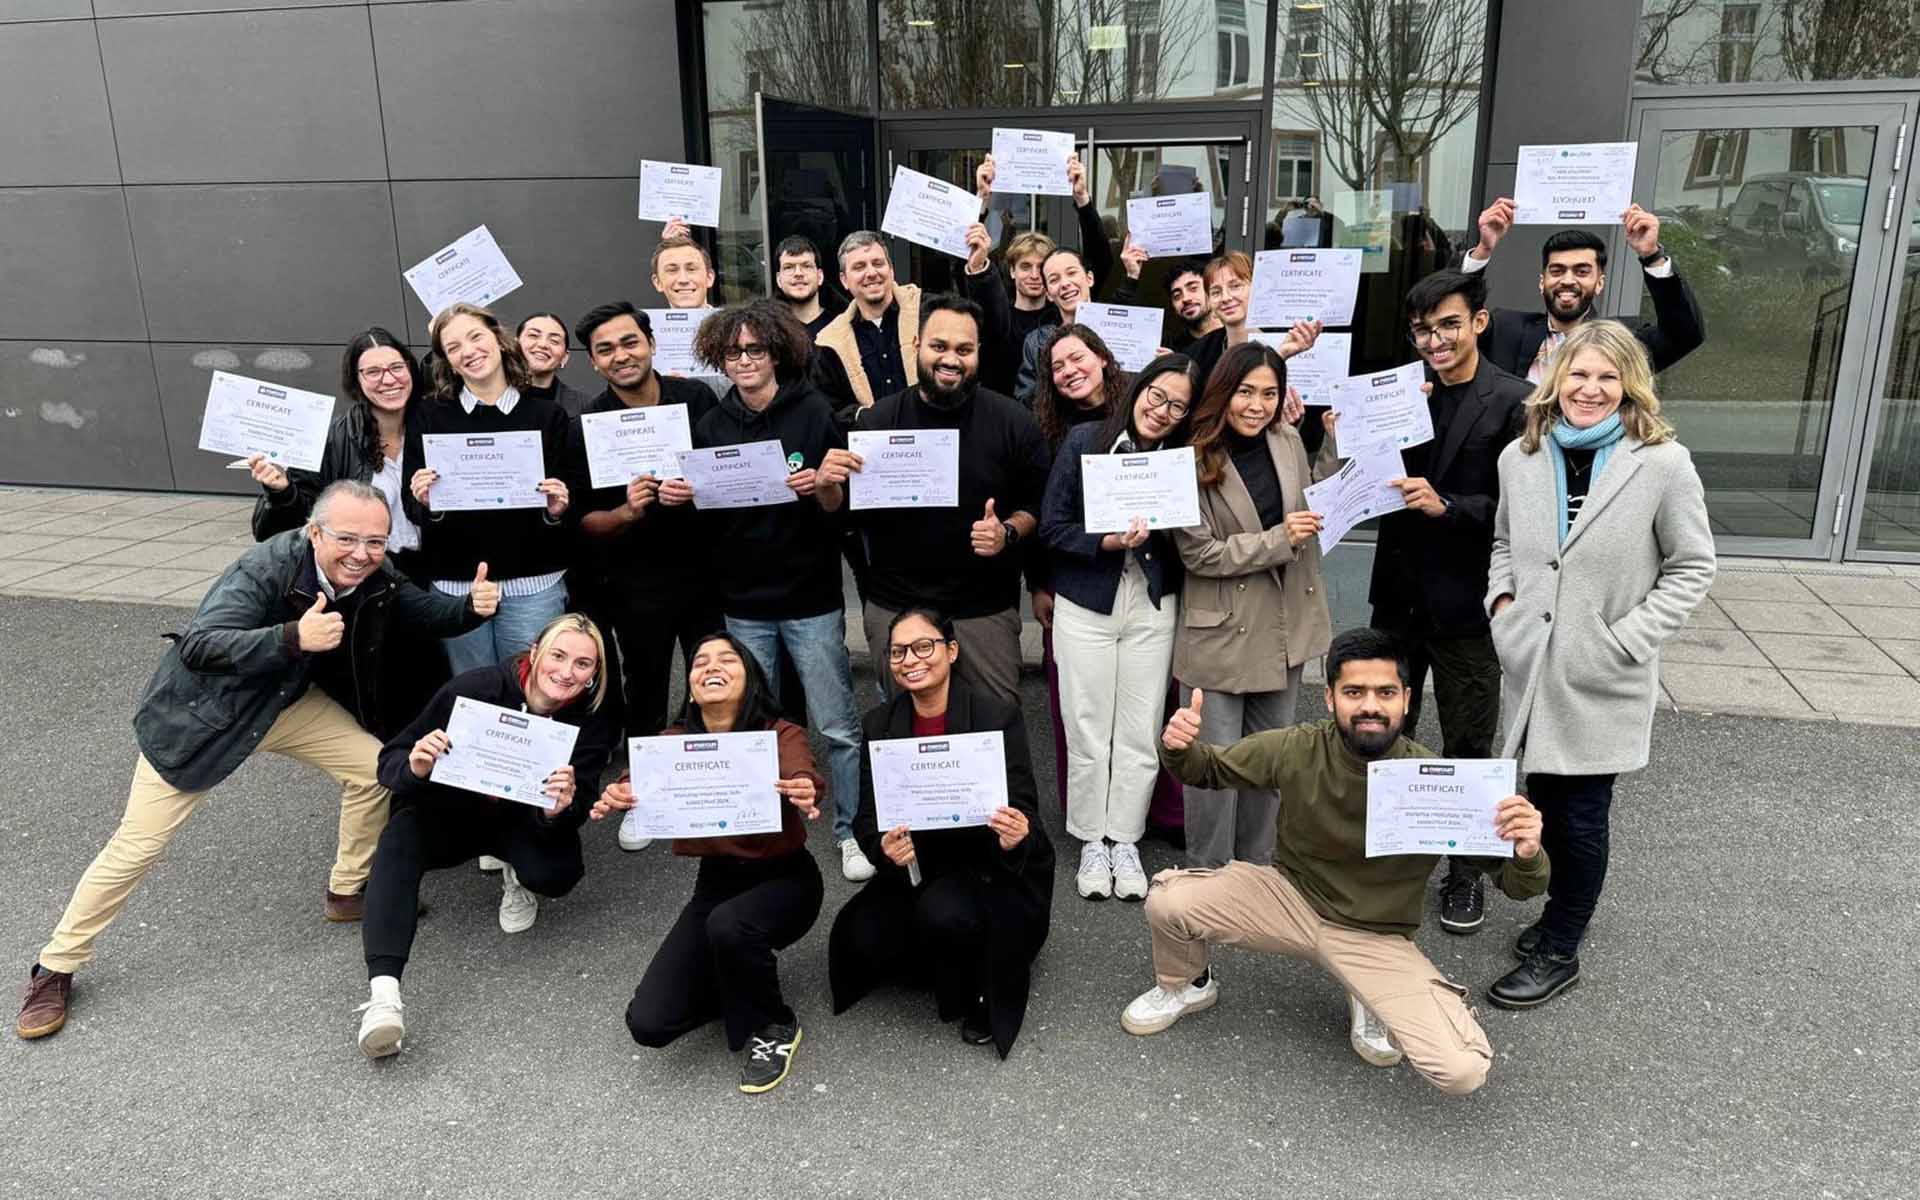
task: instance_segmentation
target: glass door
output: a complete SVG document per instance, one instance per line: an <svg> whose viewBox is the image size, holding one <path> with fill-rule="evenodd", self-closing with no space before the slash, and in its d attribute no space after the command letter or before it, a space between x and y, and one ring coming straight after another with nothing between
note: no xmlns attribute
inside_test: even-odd
<svg viewBox="0 0 1920 1200"><path fill-rule="evenodd" d="M1893 283L1882 328L1877 384L1868 392L1872 400L1848 512L1850 535L1848 557L1920 561L1920 191L1913 163L1920 99L1909 98L1909 113L1896 149L1895 180L1883 200L1879 220L1890 243Z"/></svg>
<svg viewBox="0 0 1920 1200"><path fill-rule="evenodd" d="M778 267L776 251L784 237L799 235L809 238L818 249L826 280L823 302L831 308L848 303L838 292L835 257L839 243L848 233L877 226L880 214L874 206L875 187L876 121L868 116L756 94L760 179L764 185L761 252L756 266L766 295L774 295L772 274Z"/></svg>

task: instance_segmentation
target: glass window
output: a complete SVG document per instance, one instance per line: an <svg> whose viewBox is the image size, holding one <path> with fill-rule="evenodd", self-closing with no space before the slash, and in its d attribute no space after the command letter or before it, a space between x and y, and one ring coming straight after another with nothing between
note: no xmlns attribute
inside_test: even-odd
<svg viewBox="0 0 1920 1200"><path fill-rule="evenodd" d="M1715 2L1711 0L1643 0L1635 75L1641 83L1660 85L1896 78L1920 75L1920 9L1910 0L1797 0L1791 3Z"/></svg>
<svg viewBox="0 0 1920 1200"><path fill-rule="evenodd" d="M1920 194L1915 195L1911 206L1893 345L1879 423L1868 473L1859 538L1860 549L1920 554Z"/></svg>

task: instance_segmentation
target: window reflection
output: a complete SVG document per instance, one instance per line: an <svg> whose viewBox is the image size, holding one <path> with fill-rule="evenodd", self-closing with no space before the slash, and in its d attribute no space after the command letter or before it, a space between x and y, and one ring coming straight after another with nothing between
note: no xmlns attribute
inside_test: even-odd
<svg viewBox="0 0 1920 1200"><path fill-rule="evenodd" d="M1668 85L1893 78L1920 75L1920 19L1911 0L1768 0L1719 3L1712 0L1645 0L1639 28L1636 79L1645 84Z"/></svg>

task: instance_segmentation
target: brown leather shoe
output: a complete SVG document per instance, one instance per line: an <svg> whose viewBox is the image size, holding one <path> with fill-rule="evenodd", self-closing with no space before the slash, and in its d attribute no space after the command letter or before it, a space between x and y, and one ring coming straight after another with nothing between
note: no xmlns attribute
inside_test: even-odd
<svg viewBox="0 0 1920 1200"><path fill-rule="evenodd" d="M72 973L50 971L36 966L28 984L16 1026L18 1037L29 1040L47 1037L59 1032L66 1022L70 1005Z"/></svg>
<svg viewBox="0 0 1920 1200"><path fill-rule="evenodd" d="M326 892L324 910L325 919L330 922L343 923L357 922L362 919L364 911L364 893L356 893L343 895L334 893L330 890Z"/></svg>

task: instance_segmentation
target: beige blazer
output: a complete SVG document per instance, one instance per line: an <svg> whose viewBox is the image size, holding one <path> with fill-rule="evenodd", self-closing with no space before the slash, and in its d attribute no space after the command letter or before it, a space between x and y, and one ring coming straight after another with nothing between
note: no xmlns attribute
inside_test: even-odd
<svg viewBox="0 0 1920 1200"><path fill-rule="evenodd" d="M814 339L816 345L833 349L846 372L849 383L861 408L870 408L879 397L874 396L872 384L865 372L852 322L858 318L858 304L850 302L848 308L822 329ZM895 299L899 306L898 336L907 387L917 385L917 341L921 292L917 285L901 284L895 287Z"/></svg>
<svg viewBox="0 0 1920 1200"><path fill-rule="evenodd" d="M1173 675L1185 686L1242 694L1283 690L1287 686L1289 669L1325 652L1332 637L1317 540L1293 548L1283 527L1263 530L1252 499L1230 458L1219 484L1199 491L1202 525L1172 532L1186 570L1173 658ZM1313 478L1305 448L1295 428L1276 420L1266 437L1288 512L1306 509L1304 489Z"/></svg>

